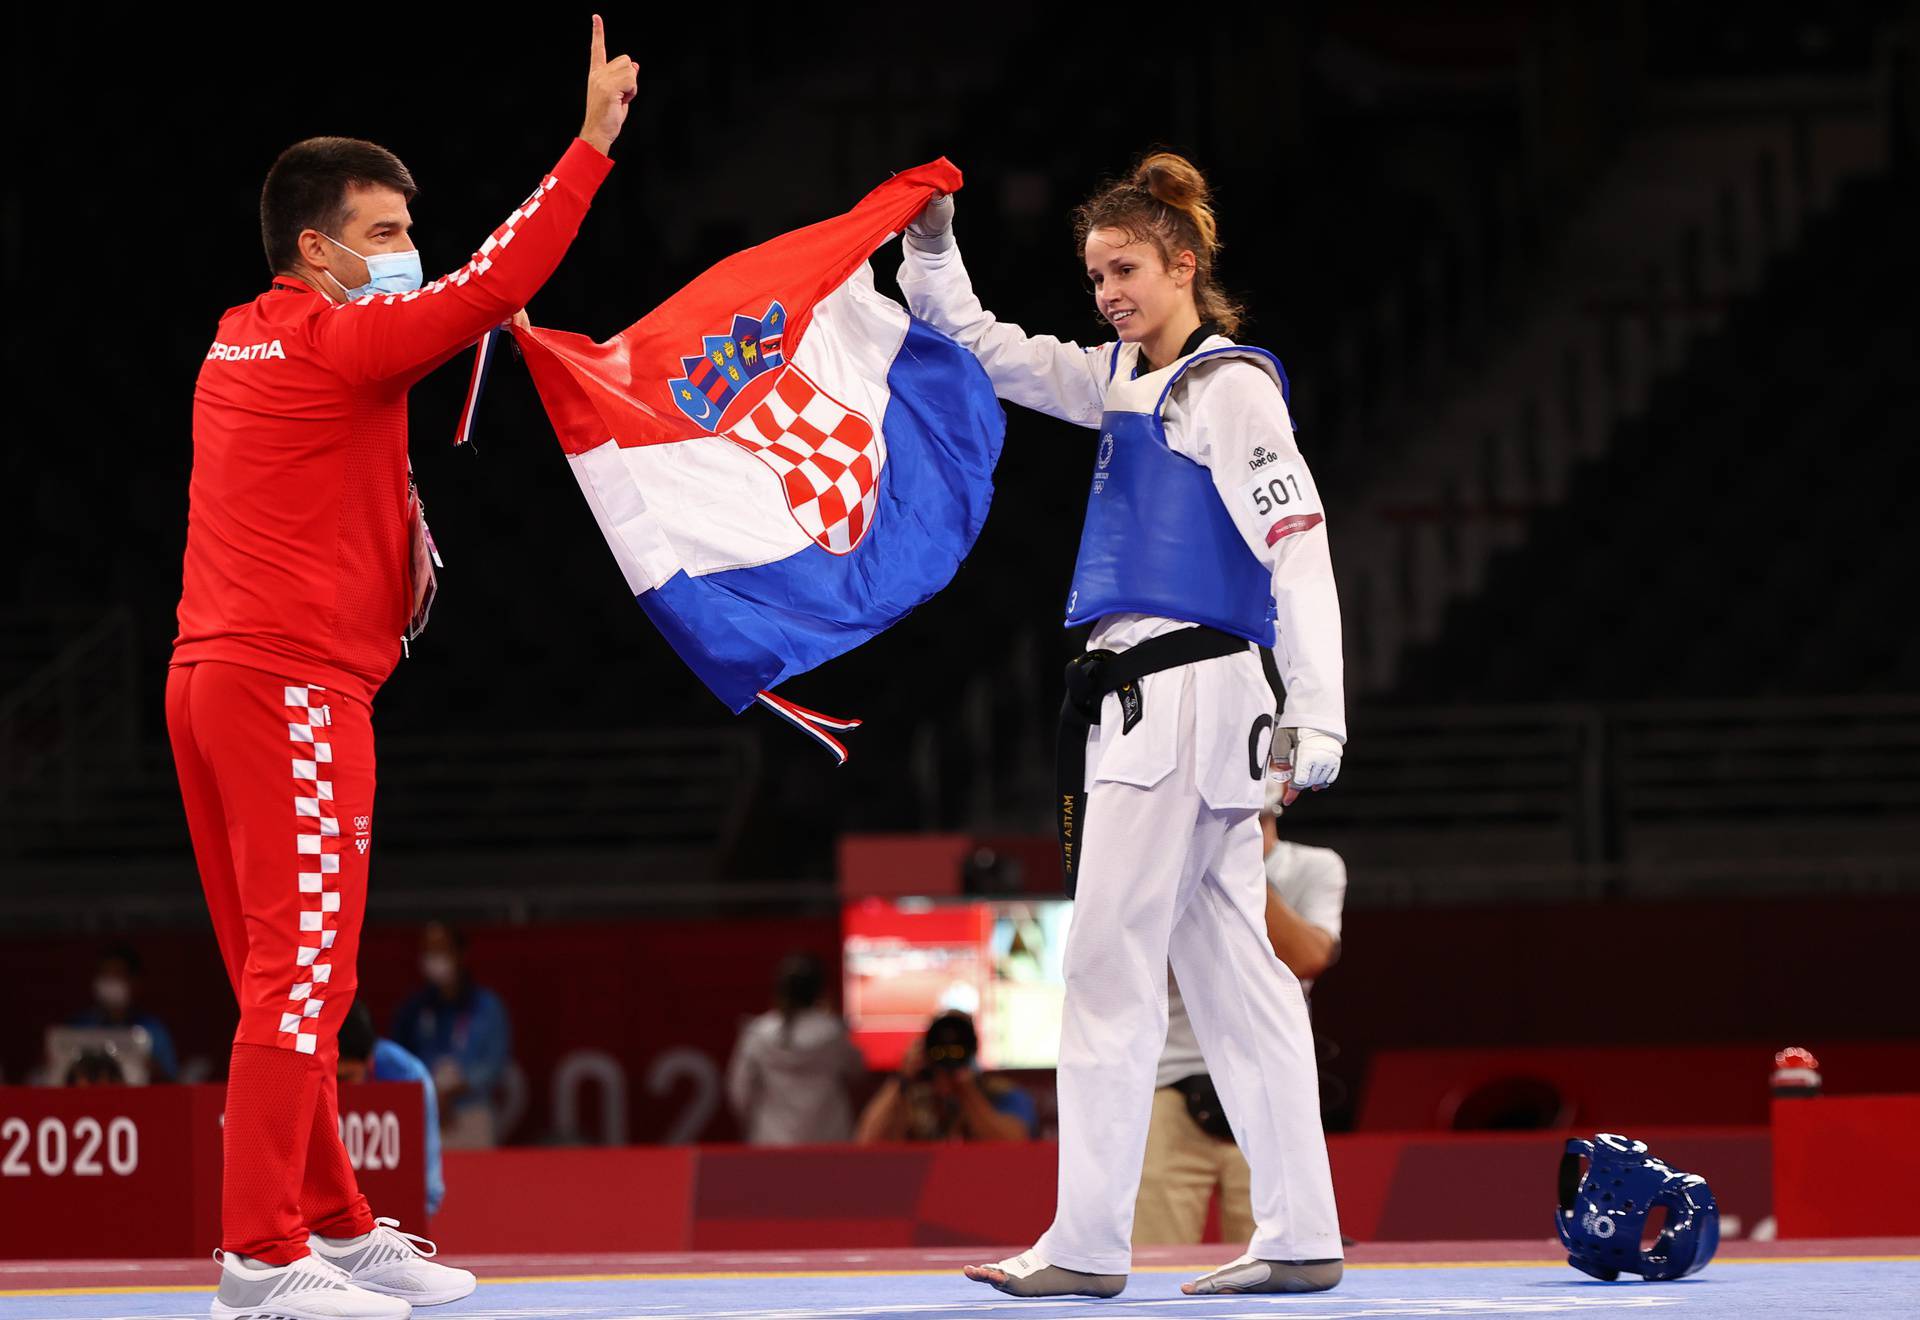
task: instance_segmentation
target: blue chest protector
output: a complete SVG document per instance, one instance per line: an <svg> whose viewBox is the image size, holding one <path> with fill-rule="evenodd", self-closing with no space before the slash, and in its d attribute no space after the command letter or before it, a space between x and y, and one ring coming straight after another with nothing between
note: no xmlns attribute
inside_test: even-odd
<svg viewBox="0 0 1920 1320"><path fill-rule="evenodd" d="M1216 489L1210 469L1172 450L1167 441L1162 413L1176 383L1195 364L1228 357L1254 362L1272 374L1285 400L1289 392L1285 371L1273 355L1257 348L1230 345L1195 351L1159 370L1134 378L1119 369L1122 355L1137 361L1137 347L1116 349L1114 377L1107 391L1094 473L1065 620L1069 627L1117 613L1137 613L1206 625L1269 647L1276 642L1271 573L1247 546Z"/></svg>

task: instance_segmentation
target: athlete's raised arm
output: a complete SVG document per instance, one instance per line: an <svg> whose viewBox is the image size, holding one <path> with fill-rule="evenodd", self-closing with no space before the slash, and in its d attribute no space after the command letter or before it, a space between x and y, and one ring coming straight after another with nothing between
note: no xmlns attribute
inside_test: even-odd
<svg viewBox="0 0 1920 1320"><path fill-rule="evenodd" d="M975 294L952 234L953 197L944 195L933 199L906 231L898 280L912 312L974 353L986 371L1000 398L1086 427L1098 426L1104 391L1116 344L1105 344L1091 349L1047 335L1032 335L987 311Z"/></svg>

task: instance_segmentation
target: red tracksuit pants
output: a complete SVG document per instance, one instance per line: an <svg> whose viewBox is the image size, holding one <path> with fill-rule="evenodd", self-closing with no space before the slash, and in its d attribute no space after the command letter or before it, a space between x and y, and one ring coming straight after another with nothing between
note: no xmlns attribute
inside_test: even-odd
<svg viewBox="0 0 1920 1320"><path fill-rule="evenodd" d="M305 1256L308 1229L330 1237L356 1236L375 1227L338 1133L337 1031L355 996L357 953L365 906L375 773L371 712L365 705L288 677L228 663L205 661L170 669L166 692L167 725L197 863L220 949L239 1007L225 1106L221 1247L276 1266Z"/></svg>

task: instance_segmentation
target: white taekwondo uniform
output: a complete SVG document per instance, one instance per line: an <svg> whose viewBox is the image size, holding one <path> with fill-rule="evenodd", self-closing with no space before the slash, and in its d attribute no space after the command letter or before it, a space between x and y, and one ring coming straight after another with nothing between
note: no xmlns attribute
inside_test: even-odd
<svg viewBox="0 0 1920 1320"><path fill-rule="evenodd" d="M1342 1256L1306 1005L1298 981L1273 952L1264 929L1266 886L1257 813L1262 804L1273 697L1252 642L1241 652L1150 674L1139 682L1142 707L1130 726L1111 692L1088 736L1076 907L1065 962L1067 988L1059 1063L1060 1160L1056 1219L1032 1253L1049 1264L1097 1275L1129 1272L1131 1228L1159 1057L1168 1031L1167 974L1171 964L1240 1148L1251 1163L1255 1230L1248 1253L1259 1260L1334 1261ZM1158 448L1153 463L1201 465L1248 554L1210 541L1222 581L1261 569L1262 616L1249 624L1194 611L1104 613L1096 619L1089 648L1119 652L1198 622L1273 643L1286 694L1282 727L1315 729L1345 741L1340 622L1321 503L1294 437L1277 361L1213 335L1186 357L1136 379L1139 346L1108 343L1089 349L1000 322L979 304L956 247L930 254L907 244L899 280L912 312L975 353L1001 398L1101 432L1094 493L1106 478L1118 413L1157 414L1159 431L1127 452ZM1159 583L1161 597L1189 582L1196 600L1215 592L1212 577L1185 566ZM1141 553L1178 552L1187 528L1154 524ZM1078 567L1068 622L1087 618ZM1106 553L1124 557L1131 538L1107 537ZM1089 564L1092 516L1080 563Z"/></svg>

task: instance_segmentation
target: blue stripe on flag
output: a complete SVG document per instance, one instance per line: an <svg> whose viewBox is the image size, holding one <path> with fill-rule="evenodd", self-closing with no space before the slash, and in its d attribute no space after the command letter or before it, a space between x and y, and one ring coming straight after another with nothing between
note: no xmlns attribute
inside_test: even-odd
<svg viewBox="0 0 1920 1320"><path fill-rule="evenodd" d="M967 350L915 318L888 372L891 402L882 423L888 451L873 525L854 552L838 557L815 545L774 563L691 578L683 572L635 598L686 663L736 714L754 703L757 692L852 649L886 628L946 585L983 527L992 497L992 477L1004 436L1004 415L983 369Z"/></svg>

